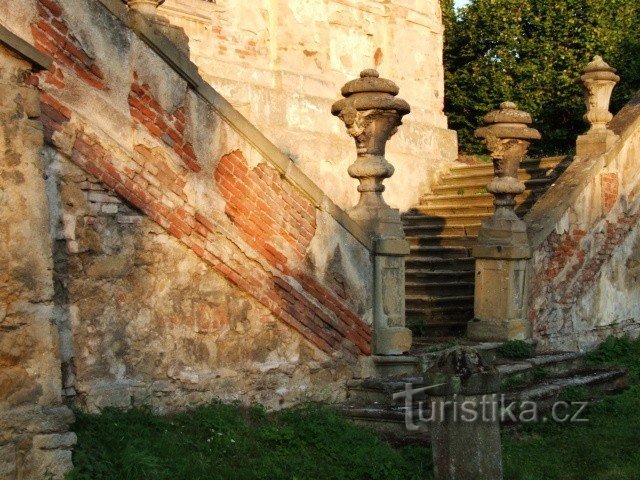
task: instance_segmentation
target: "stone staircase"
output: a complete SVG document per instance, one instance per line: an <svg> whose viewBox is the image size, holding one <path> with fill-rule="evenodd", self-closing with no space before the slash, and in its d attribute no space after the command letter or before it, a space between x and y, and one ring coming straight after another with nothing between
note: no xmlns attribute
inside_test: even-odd
<svg viewBox="0 0 640 480"><path fill-rule="evenodd" d="M419 430L409 432L405 426L405 415L407 410L404 399L393 400L393 393L405 391L405 383L411 383L416 388L429 385L424 373L432 365L445 349L455 344L471 346L477 350L486 362L494 364L500 373L501 383L506 405L512 401L521 402L527 400L535 402L541 415L548 415L554 402L567 397L574 388L574 395L579 392L582 400L595 400L607 394L623 390L627 385L626 370L622 368L593 366L586 363L585 353L565 352L533 354L527 358L512 360L499 357L500 343L474 343L459 339L446 339L432 340L424 338L416 340L416 345L411 353L417 360L418 367L404 375L376 378L353 379L348 384L348 399L341 412L355 423L371 429L384 439L396 444L429 444L429 422L417 422ZM414 418L418 418L419 402L422 402L422 416L429 418L429 400L428 395L417 396L410 408L414 411ZM513 425L507 415L502 425Z"/></svg>
<svg viewBox="0 0 640 480"><path fill-rule="evenodd" d="M403 214L404 230L412 248L406 264L406 312L407 324L417 336L437 337L463 334L467 323L473 316L474 274L475 262L470 252L476 241L481 221L491 216L494 210L493 196L486 191L486 186L493 177L493 166L490 162L476 165L459 164L442 177L430 194L423 195L418 205ZM567 157L552 157L540 159L528 159L522 162L518 177L525 182L527 190L517 197L516 212L522 217L537 199L545 192L568 165Z"/></svg>

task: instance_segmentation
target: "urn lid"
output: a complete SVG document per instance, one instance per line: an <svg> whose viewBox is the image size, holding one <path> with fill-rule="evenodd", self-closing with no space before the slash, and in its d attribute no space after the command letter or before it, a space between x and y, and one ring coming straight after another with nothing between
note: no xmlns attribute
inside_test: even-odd
<svg viewBox="0 0 640 480"><path fill-rule="evenodd" d="M596 55L591 62L587 64L580 77L583 81L588 80L607 80L616 82L619 82L620 78L616 73L616 69L606 63L601 56Z"/></svg>
<svg viewBox="0 0 640 480"><path fill-rule="evenodd" d="M380 78L379 73L374 69L365 69L360 74L360 78L355 79L348 82L342 87L341 92L345 98L337 101L332 106L332 113L338 116L343 109L350 107L359 110L379 109L382 110L396 110L402 114L409 113L410 108L407 102L402 99L394 97L399 93L399 88L393 81L384 78Z"/></svg>
<svg viewBox="0 0 640 480"><path fill-rule="evenodd" d="M485 138L489 136L500 138L509 138L527 140L537 140L541 138L540 133L535 129L527 127L532 123L532 118L530 114L524 111L518 110L515 103L507 101L500 104L500 108L489 113L483 117L487 126L479 128L474 132L476 137L481 138Z"/></svg>

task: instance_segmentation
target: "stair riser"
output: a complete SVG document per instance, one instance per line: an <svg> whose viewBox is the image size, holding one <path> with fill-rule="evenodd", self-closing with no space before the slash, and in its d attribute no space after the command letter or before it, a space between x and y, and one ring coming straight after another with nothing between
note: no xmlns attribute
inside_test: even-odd
<svg viewBox="0 0 640 480"><path fill-rule="evenodd" d="M473 298L463 300L456 297L435 296L421 299L409 298L406 299L406 308L414 310L417 309L431 309L441 307L455 306L456 307L468 307L473 309Z"/></svg>
<svg viewBox="0 0 640 480"><path fill-rule="evenodd" d="M437 217L442 217L446 218L448 216L461 214L470 216L491 214L495 211L495 207L491 204L484 206L467 206L463 205L459 206L448 206L443 207L441 206L433 207L427 206L417 208L421 214Z"/></svg>
<svg viewBox="0 0 640 480"><path fill-rule="evenodd" d="M471 248L463 249L453 249L427 248L413 245L410 249L410 255L415 258L424 257L431 258L450 259L471 258Z"/></svg>
<svg viewBox="0 0 640 480"><path fill-rule="evenodd" d="M413 236L408 236L406 239L411 246L430 246L453 247L464 247L469 249L477 244L477 237L473 236L465 237L445 237L447 236L439 237L429 236L425 237Z"/></svg>
<svg viewBox="0 0 640 480"><path fill-rule="evenodd" d="M428 226L434 228L440 228L440 231L444 233L448 227L463 227L470 226L479 229L482 220L491 216L491 213L481 213L483 214L464 215L453 217L449 217L445 218L437 216L423 215L412 217L405 217L404 222L409 223L410 222L412 226Z"/></svg>
<svg viewBox="0 0 640 480"><path fill-rule="evenodd" d="M532 162L528 161L524 161L520 163L518 174L538 171L561 170L567 167L562 164L568 159L565 157L549 157L547 158L539 159ZM481 173L492 174L494 169L492 161L487 162L475 165L457 165L451 168L450 173L452 175L472 175Z"/></svg>
<svg viewBox="0 0 640 480"><path fill-rule="evenodd" d="M473 282L474 278L474 271L464 272L455 272L455 271L443 273L434 273L418 271L406 271L406 282L413 282L433 283L440 282Z"/></svg>
<svg viewBox="0 0 640 480"><path fill-rule="evenodd" d="M474 286L464 284L460 285L454 284L446 284L441 286L433 285L406 285L406 291L407 295L439 295L444 297L449 296L473 295L474 291Z"/></svg>
<svg viewBox="0 0 640 480"><path fill-rule="evenodd" d="M468 185L446 185L440 184L433 188L433 194L440 195L469 195L486 194L487 192L486 187L487 183L471 183ZM548 181L540 182L533 185L527 185L533 181L525 182L526 189L535 193L535 194L542 195L554 181L550 180Z"/></svg>
<svg viewBox="0 0 640 480"><path fill-rule="evenodd" d="M433 235L456 236L469 235L477 237L480 227L479 221L476 225L447 226L444 228L441 226L418 225L414 226L404 226L405 235L415 237L423 235Z"/></svg>
<svg viewBox="0 0 640 480"><path fill-rule="evenodd" d="M426 325L430 327L435 327L439 324L447 328L454 322L457 326L464 326L470 321L473 316L473 306L467 309L463 308L457 311L441 312L437 310L425 311L420 310L415 312L409 311L406 314L406 321L408 326L422 326Z"/></svg>
<svg viewBox="0 0 640 480"><path fill-rule="evenodd" d="M429 195L423 196L420 200L420 205L416 206L416 210L421 211L427 208L454 207L461 208L476 207L494 207L493 203L494 199L493 195L483 194L470 196L456 195L455 197L451 196L435 196ZM531 200L531 198L528 192L524 195L520 195L516 197L516 204L518 205Z"/></svg>
<svg viewBox="0 0 640 480"><path fill-rule="evenodd" d="M441 270L445 269L451 271L463 271L467 272L474 271L475 267L475 259L439 259L434 258L430 259L422 259L416 256L412 256L406 259L406 268L413 270L425 269L426 270Z"/></svg>
<svg viewBox="0 0 640 480"><path fill-rule="evenodd" d="M457 185L461 186L470 185L482 184L486 185L493 180L494 176L493 170L488 172L479 172L469 175L461 174L457 172L453 172L441 178L440 185ZM535 170L528 172L519 172L519 180L526 182L532 180L553 180L558 177L557 171L549 170Z"/></svg>

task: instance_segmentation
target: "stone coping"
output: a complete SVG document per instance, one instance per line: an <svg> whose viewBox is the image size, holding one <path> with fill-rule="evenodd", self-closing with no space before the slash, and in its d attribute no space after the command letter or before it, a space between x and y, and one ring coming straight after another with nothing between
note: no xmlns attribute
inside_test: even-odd
<svg viewBox="0 0 640 480"><path fill-rule="evenodd" d="M131 12L121 0L96 0L135 33L171 67L181 76L196 93L209 103L218 114L241 136L264 156L265 160L275 167L283 177L307 196L316 207L325 211L360 243L372 253L374 249L373 242L369 235L342 209L338 206L277 147L270 141L246 118L234 108L231 104L200 76L197 66L166 36L157 29L152 21L135 12Z"/></svg>
<svg viewBox="0 0 640 480"><path fill-rule="evenodd" d="M0 24L0 43L27 60L31 62L37 69L44 70L49 69L52 64L52 58L36 49L36 48Z"/></svg>
<svg viewBox="0 0 640 480"><path fill-rule="evenodd" d="M620 137L611 148L604 154L586 157L574 157L572 163L560 176L552 187L539 199L535 203L532 208L524 217L531 245L533 250L537 249L552 232L564 214L575 202L581 193L598 172L611 163L620 153L627 139L637 132L640 128L640 91L636 96L624 106L609 124L610 129Z"/></svg>

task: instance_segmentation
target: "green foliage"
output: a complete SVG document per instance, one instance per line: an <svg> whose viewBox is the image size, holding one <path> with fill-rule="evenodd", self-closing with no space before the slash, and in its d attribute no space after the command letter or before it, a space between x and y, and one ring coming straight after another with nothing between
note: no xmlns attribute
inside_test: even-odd
<svg viewBox="0 0 640 480"><path fill-rule="evenodd" d="M516 375L507 378L501 382L501 390L508 390L514 388L520 387L525 385L529 382L524 375Z"/></svg>
<svg viewBox="0 0 640 480"><path fill-rule="evenodd" d="M535 366L534 369L534 378L537 382L537 380L541 380L547 378L551 373L548 369L541 366Z"/></svg>
<svg viewBox="0 0 640 480"><path fill-rule="evenodd" d="M508 359L522 359L530 357L532 354L532 346L528 343L524 341L520 340L512 340L503 343L497 350L497 353L500 357Z"/></svg>
<svg viewBox="0 0 640 480"><path fill-rule="evenodd" d="M609 336L598 348L587 355L588 361L593 364L625 366L629 369L632 381L640 382L640 339L633 340L628 337L617 338L613 336Z"/></svg>
<svg viewBox="0 0 640 480"><path fill-rule="evenodd" d="M107 409L97 416L78 412L74 429L78 435L78 444L74 453L74 469L68 480L100 480L104 479L141 480L287 479L363 479L413 479L428 478L431 470L431 453L423 448L411 447L395 450L368 431L354 426L328 407L309 406L268 414L261 406L245 409L238 406L217 403L168 418L157 416L145 408L126 411Z"/></svg>
<svg viewBox="0 0 640 480"><path fill-rule="evenodd" d="M585 65L597 53L618 70L622 80L614 92L612 108L616 112L640 87L640 31L637 27L637 20L640 16L640 3L636 0L475 0L455 14L450 0L441 0L445 30L445 110L449 117L451 128L458 130L461 150L469 153L482 152L483 148L473 136L473 131L482 124L482 117L505 100L515 101L519 107L531 113L536 127L543 133L543 140L533 148L544 154L567 153L573 149L576 136L586 130L582 119L585 109L580 85L576 81Z"/></svg>

